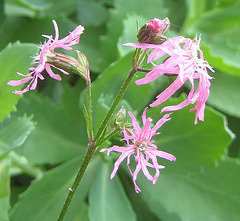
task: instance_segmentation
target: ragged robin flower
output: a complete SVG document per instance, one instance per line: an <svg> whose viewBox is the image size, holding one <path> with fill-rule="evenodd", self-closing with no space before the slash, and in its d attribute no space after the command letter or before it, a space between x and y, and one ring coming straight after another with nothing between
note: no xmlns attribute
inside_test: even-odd
<svg viewBox="0 0 240 221"><path fill-rule="evenodd" d="M16 86L24 84L28 82L30 82L29 83L26 88L20 91L15 90L13 93L18 94L22 94L30 90L34 90L35 89L37 85L38 79L43 80L44 78L42 74L41 74L45 69L47 73L48 73L50 77L55 79L59 81L61 80L61 78L59 74L55 74L52 70L52 68L58 69L60 71L64 74L68 75L69 73L62 69L48 62L48 55L52 55L55 49L57 48L61 48L67 50L72 50L72 46L78 44L79 42L80 37L84 30L84 27L80 25L67 36L61 39L59 39L59 32L57 24L55 20L52 20L55 30L55 38L53 39L52 35L48 36L49 35L44 35L42 36L48 39L44 44L40 44L39 47L41 51L40 52L37 56L35 56L33 63L37 63L37 65L38 66L29 68L30 72L29 74L25 75L18 73L17 74L24 77L23 79L19 80L12 80L8 82L8 85L12 86Z"/></svg>
<svg viewBox="0 0 240 221"><path fill-rule="evenodd" d="M127 158L127 165L130 172L133 178L133 181L136 193L142 192L138 186L137 186L136 182L138 174L141 170L148 180L155 184L160 174L159 170L166 168L158 163L157 157L163 158L171 161L175 161L176 159L173 155L157 149L157 147L152 139L153 136L158 134L160 134L156 132L163 124L172 118L169 118L170 114L165 115L157 122L153 128L150 128L150 124L152 123L152 118L146 118L146 109L145 109L142 116L143 127L141 128L132 113L128 112L132 120L133 129L128 130L125 128L123 128L123 139L127 145L126 147L122 146L120 147L116 145L107 149L100 150L100 152L107 151L107 155L109 155L111 151L122 153L116 162L115 162L113 171L112 172L110 178L113 179L117 172L121 163ZM136 164L135 170L132 172L130 168L130 159L133 154ZM155 169L155 174L153 177L148 170L148 167Z"/></svg>
<svg viewBox="0 0 240 221"><path fill-rule="evenodd" d="M208 73L207 69L214 71L212 68L204 58L202 50L200 48L200 42L201 38L197 39L197 36L194 40L181 36L169 39L161 45L149 44L140 44L128 43L124 45L136 48L146 49L148 53L148 63L152 63L154 69L147 73L145 77L136 81L137 85L146 84L155 80L162 75L167 74L177 77L173 83L161 93L157 97L156 101L149 105L152 107L158 106L167 100L188 81L191 83L191 89L186 99L178 105L164 107L161 112L170 111L175 111L183 108L190 104L196 103L195 107L189 111L192 111L196 110L195 124L197 124L197 119L204 121L204 116L205 104L208 98L210 91L210 81L212 78ZM164 62L159 65L155 65L154 61L160 59L163 55L168 55ZM195 80L198 80L198 85L195 91ZM148 51L154 49L150 52Z"/></svg>

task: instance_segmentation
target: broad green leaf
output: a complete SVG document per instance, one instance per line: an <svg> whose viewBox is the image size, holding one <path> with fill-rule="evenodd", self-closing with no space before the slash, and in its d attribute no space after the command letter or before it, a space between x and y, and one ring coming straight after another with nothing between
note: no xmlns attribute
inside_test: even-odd
<svg viewBox="0 0 240 221"><path fill-rule="evenodd" d="M85 1L81 1L79 2L78 11L78 19L82 25L90 25L97 26L106 22L107 20L107 10L103 5L101 2Z"/></svg>
<svg viewBox="0 0 240 221"><path fill-rule="evenodd" d="M119 175L127 195L130 201L135 212L137 217L137 221L144 221L148 220L155 221L159 221L161 220L157 218L157 216L152 213L148 207L148 201L143 200L142 195L143 194L136 194L132 181L132 177L129 176L129 172L126 166L126 171L125 173L121 171L121 167L118 173L118 175Z"/></svg>
<svg viewBox="0 0 240 221"><path fill-rule="evenodd" d="M197 125L194 125L195 112L189 114L190 106L171 114L171 121L165 123L162 128L160 128L161 135L156 136L153 140L156 140L156 144L160 150L163 150L172 154L177 158L176 162L169 162L163 161L164 164L168 165L166 170L179 173L185 173L191 169L198 167L201 165L213 165L216 160L220 160L227 150L228 145L232 139L232 135L226 125L226 119L214 110L206 108L205 111L205 117L204 122L199 121ZM148 114L150 117L156 120L161 118L163 114L160 115L160 111L163 106L159 106L154 108L149 109ZM164 103L165 106L169 105L178 104L183 98L184 97L172 99Z"/></svg>
<svg viewBox="0 0 240 221"><path fill-rule="evenodd" d="M43 10L49 7L50 7L51 4L47 1L45 0L19 0L19 2L28 7L35 10Z"/></svg>
<svg viewBox="0 0 240 221"><path fill-rule="evenodd" d="M0 156L9 152L15 149L23 144L35 127L35 123L31 122L31 118L25 117L14 118L6 119L0 124Z"/></svg>
<svg viewBox="0 0 240 221"><path fill-rule="evenodd" d="M240 77L233 76L225 74L226 73L217 72L215 73L214 74L214 78L211 82L212 84L210 89L211 91L210 96L208 102L210 104L223 112L235 117L240 117L240 111L239 113L240 107L239 97L240 91L240 86L239 88L240 82Z"/></svg>
<svg viewBox="0 0 240 221"><path fill-rule="evenodd" d="M17 1L11 0L13 1L6 1L5 6L5 14L8 16L20 16L33 17L37 14L36 13L34 10L30 9L24 5L23 5Z"/></svg>
<svg viewBox="0 0 240 221"><path fill-rule="evenodd" d="M0 83L1 81L0 88L1 92L0 101L0 122L9 115L10 112L15 110L15 106L17 102L21 96L12 93L16 88L8 85L7 84L8 81L21 78L15 73L19 72L22 73L26 73L30 65L31 60L30 56L34 55L38 50L37 46L33 44L22 44L16 41L16 43L8 45L5 49L1 51L0 56ZM20 90L20 86L16 87Z"/></svg>
<svg viewBox="0 0 240 221"><path fill-rule="evenodd" d="M153 0L136 0L130 1L126 4L126 0L115 0L115 9L109 12L109 22L107 25L107 30L106 34L102 39L101 49L103 61L101 65L105 68L107 66L118 58L117 44L118 40L122 33L123 29L123 25L122 21L127 16L132 14L136 14L148 20L152 19L156 17L165 18L167 14L167 11L164 2L161 0L157 1ZM134 28L135 32L136 36L138 31ZM147 7L145 7L147 3Z"/></svg>
<svg viewBox="0 0 240 221"><path fill-rule="evenodd" d="M29 138L19 150L21 154L28 158L31 163L37 164L48 163L53 164L66 161L76 156L85 152L88 143L87 139L87 135L85 131L85 124L84 119L80 122L72 116L64 111L62 105L55 104L48 99L47 98L43 98L38 95L32 93L28 93L19 103L18 108L18 113L26 113L29 115L34 115L34 119L37 123L35 131L31 134ZM74 96L71 98L74 99Z"/></svg>
<svg viewBox="0 0 240 221"><path fill-rule="evenodd" d="M239 76L240 70L240 63L239 65L240 54L238 49L240 45L238 39L240 32L240 17L239 13L240 7L240 3L238 0L236 3L231 5L228 7L224 7L220 9L210 11L201 15L201 17L197 16L195 20L187 20L183 31L181 32L190 35L194 35L197 33L202 33L203 45L204 54L205 58L213 67L230 74L234 75Z"/></svg>
<svg viewBox="0 0 240 221"><path fill-rule="evenodd" d="M64 201L76 175L78 169L80 165L82 157L74 159L45 173L42 178L33 182L27 190L20 197L19 201L15 205L10 214L10 217L12 221L18 220L16 221L36 220L40 221L53 220L57 220L57 218L63 205ZM73 199L68 212L66 215L66 220L74 220L78 213L82 213L81 207L81 203L83 203L88 191L92 184L95 178L98 167L100 162L100 158L94 158L91 162L81 182Z"/></svg>
<svg viewBox="0 0 240 221"><path fill-rule="evenodd" d="M66 215L66 221L89 221L88 212L88 204L84 202L82 202L79 204L75 203L71 205L71 207L69 211Z"/></svg>
<svg viewBox="0 0 240 221"><path fill-rule="evenodd" d="M122 221L120 220L129 221L136 220L136 216L126 195L119 179L116 175L113 180L110 180L109 175L112 169L112 165L108 163L102 163L100 168L99 168L97 176L95 182L90 190L89 199L89 215L90 221L112 221L110 220Z"/></svg>
<svg viewBox="0 0 240 221"><path fill-rule="evenodd" d="M47 0L48 6L48 7L43 10L39 11L39 17L49 17L49 15L54 15L54 17L57 16L65 18L70 16L77 12L78 4L79 6L79 1L73 0L67 0L69 1L61 0Z"/></svg>
<svg viewBox="0 0 240 221"><path fill-rule="evenodd" d="M227 117L228 121L228 125L231 130L235 135L233 140L230 145L228 151L228 155L232 157L239 157L240 159L240 126L239 128L240 122L240 118L232 117L229 116Z"/></svg>
<svg viewBox="0 0 240 221"><path fill-rule="evenodd" d="M184 174L180 173L172 174L162 173L160 178L156 185L152 185L144 179L141 186L142 190L142 197L148 202L148 206L151 211L162 220L184 220L209 221L232 220L238 220L240 215L239 211L240 203L240 197L239 199L240 192L239 188L240 182L239 175L240 177L240 166L239 162L228 158L221 161L217 162L215 167L202 166L201 169ZM191 156L194 157L194 153L193 150Z"/></svg>
<svg viewBox="0 0 240 221"><path fill-rule="evenodd" d="M79 50L83 53L84 53L87 58L89 63L89 67L91 71L96 72L100 72L101 69L100 68L99 64L102 60L100 49L100 38L105 32L105 27L103 26L98 26L96 27L92 26L89 26L85 27L85 30L80 39L80 42L78 47L77 50Z"/></svg>
<svg viewBox="0 0 240 221"><path fill-rule="evenodd" d="M10 209L10 183L9 168L10 164L9 160L0 160L0 213L1 215L0 220L3 221L9 221L9 218L8 213Z"/></svg>
<svg viewBox="0 0 240 221"><path fill-rule="evenodd" d="M122 34L119 38L118 43L118 49L121 56L123 56L130 52L134 50L132 47L129 47L123 46L124 43L131 42L135 43L138 42L137 37L137 33L136 35L137 29L137 21L140 27L146 23L148 22L148 20L142 17L135 14L130 14L132 15L128 15L126 19L123 20L123 30Z"/></svg>

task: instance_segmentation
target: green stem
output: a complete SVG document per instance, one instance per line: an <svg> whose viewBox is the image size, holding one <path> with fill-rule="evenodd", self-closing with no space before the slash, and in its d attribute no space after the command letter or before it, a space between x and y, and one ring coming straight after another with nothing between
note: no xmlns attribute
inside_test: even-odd
<svg viewBox="0 0 240 221"><path fill-rule="evenodd" d="M43 174L43 173L40 169L29 164L29 163L25 157L18 155L15 151L11 151L8 155L8 157L10 157L13 163L17 166L25 173L33 177L38 178L42 176Z"/></svg>
<svg viewBox="0 0 240 221"><path fill-rule="evenodd" d="M87 125L89 141L92 142L93 140L93 133L92 118L92 109L91 94L91 81L89 78L86 82L87 89L87 93L88 109L88 118L87 116L88 121L87 124L88 126Z"/></svg>
<svg viewBox="0 0 240 221"><path fill-rule="evenodd" d="M62 209L58 219L58 221L62 221L64 218L68 209L72 199L82 178L93 155L96 149L96 147L94 144L90 144L89 147L81 164L71 189L69 189L69 192Z"/></svg>
<svg viewBox="0 0 240 221"><path fill-rule="evenodd" d="M111 132L106 136L103 138L101 136L96 144L96 146L100 146L103 142L109 139L113 136L118 132L120 131L116 129Z"/></svg>
<svg viewBox="0 0 240 221"><path fill-rule="evenodd" d="M131 70L127 78L121 88L112 104L112 105L109 110L107 114L101 124L99 128L95 137L94 142L97 142L99 137L100 137L102 133L106 127L113 113L120 101L125 92L131 81L133 77L137 71L136 69L131 69Z"/></svg>

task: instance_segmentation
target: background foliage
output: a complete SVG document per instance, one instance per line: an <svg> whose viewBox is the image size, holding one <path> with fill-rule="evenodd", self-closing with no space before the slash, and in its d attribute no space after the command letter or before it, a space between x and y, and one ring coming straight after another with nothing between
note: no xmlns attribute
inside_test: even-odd
<svg viewBox="0 0 240 221"><path fill-rule="evenodd" d="M163 162L166 167L156 185L152 185L141 174L138 183L143 192L135 194L131 179L125 166L121 166L118 176L111 180L109 178L114 160L118 155L106 159L103 154L96 153L72 203L66 219L70 221L79 220L101 221L116 220L151 220L155 221L166 220L204 220L215 221L240 220L240 166L239 162L240 136L240 104L239 100L240 88L240 0L234 0L134 0L130 1L122 0L40 0L6 0L0 2L0 169L0 221L24 221L28 220L49 221L56 220L75 175L87 146L87 135L80 101L84 100L84 82L76 76L64 77L60 83L50 79L40 82L38 90L21 96L10 93L14 89L6 85L9 80L17 79L16 72L26 73L31 64L31 56L38 52L37 44L43 41L42 34L53 34L52 18L57 21L62 38L79 24L85 25L85 31L81 38L80 44L74 48L84 52L89 61L93 84L94 129L96 130L101 120L131 68L132 49L123 47L121 43L136 42L136 19L140 25L155 17L162 19L168 16L172 24L169 36L183 35L191 38L202 33L202 46L205 57L216 71L213 75L210 98L205 113L205 121L194 125L194 117L187 108L172 115L172 120L164 125L156 141L159 148L176 156L176 163ZM137 86L132 82L122 102L128 110L141 114L143 109L154 99L155 95L172 82L164 76L153 83L143 86ZM160 107L148 110L149 115L156 121L160 118ZM170 99L169 103L177 103L184 98L183 94ZM108 146L117 141L117 137L107 142ZM142 76L140 72L134 80ZM75 55L73 50L68 54Z"/></svg>

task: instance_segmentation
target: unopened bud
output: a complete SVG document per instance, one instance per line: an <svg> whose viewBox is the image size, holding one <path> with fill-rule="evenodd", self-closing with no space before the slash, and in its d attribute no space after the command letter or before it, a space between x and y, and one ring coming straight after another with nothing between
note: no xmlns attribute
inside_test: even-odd
<svg viewBox="0 0 240 221"><path fill-rule="evenodd" d="M124 106L122 106L120 110L115 113L112 118L111 123L110 122L111 127L116 128L122 128L122 126L126 118L126 110Z"/></svg>
<svg viewBox="0 0 240 221"><path fill-rule="evenodd" d="M153 18L155 19L151 20L143 26L142 27L139 31L137 37L139 42L142 43L163 44L162 43L166 41L166 37L164 35L168 30L170 27L170 22L168 18L166 18L163 20L157 19L159 18Z"/></svg>
<svg viewBox="0 0 240 221"><path fill-rule="evenodd" d="M89 79L89 64L86 56L81 52L77 50L76 51L77 55L77 59L80 65L78 67L79 72L81 73Z"/></svg>

